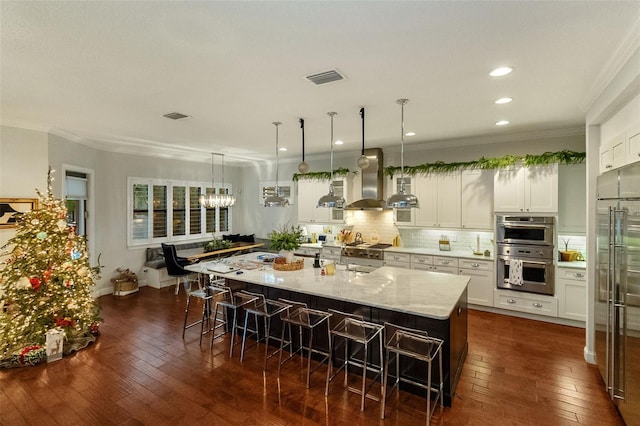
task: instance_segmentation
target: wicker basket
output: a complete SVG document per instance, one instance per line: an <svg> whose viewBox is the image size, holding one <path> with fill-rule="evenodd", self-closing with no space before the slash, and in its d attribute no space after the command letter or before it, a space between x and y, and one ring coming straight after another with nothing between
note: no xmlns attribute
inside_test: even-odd
<svg viewBox="0 0 640 426"><path fill-rule="evenodd" d="M283 271L291 271L302 270L304 267L304 259L299 259L290 263L280 264L275 263L273 264L273 268L274 270Z"/></svg>

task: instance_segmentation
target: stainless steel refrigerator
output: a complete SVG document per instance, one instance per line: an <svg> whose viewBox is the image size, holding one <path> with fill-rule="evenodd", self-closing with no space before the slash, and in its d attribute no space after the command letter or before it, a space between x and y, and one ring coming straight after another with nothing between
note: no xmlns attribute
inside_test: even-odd
<svg viewBox="0 0 640 426"><path fill-rule="evenodd" d="M602 174L597 180L597 218L598 224L597 247L597 284L595 288L595 332L596 354L599 371L603 378L610 396L627 424L632 425L640 425L640 163Z"/></svg>

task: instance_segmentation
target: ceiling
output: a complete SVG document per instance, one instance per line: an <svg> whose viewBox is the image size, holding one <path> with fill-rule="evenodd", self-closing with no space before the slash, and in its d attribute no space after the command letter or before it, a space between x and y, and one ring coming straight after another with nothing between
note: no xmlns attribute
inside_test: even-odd
<svg viewBox="0 0 640 426"><path fill-rule="evenodd" d="M447 141L582 128L586 110L637 43L640 11L640 1L456 2L194 2L172 1L138 2L84 2L69 1L29 2L1 1L1 124L46 131L106 150L171 156L182 155L209 161L209 152L223 152L231 162L271 159L275 156L275 132L272 121L281 121L279 142L289 150L281 156L301 157L301 134L298 118L305 118L306 154L326 154L331 148L329 111L336 111L333 134L346 142L335 151L359 151L361 143L360 107L366 107L366 147L397 147L401 141L399 97L411 99L405 107L405 130L417 133L404 143L443 143ZM346 79L317 87L304 76L333 69L339 70ZM514 72L502 78L489 77L489 70L501 65L514 66ZM178 111L192 117L176 121L163 118L162 114ZM507 105L496 105L493 101L506 95L515 99ZM512 124L497 128L496 121L505 119Z"/></svg>

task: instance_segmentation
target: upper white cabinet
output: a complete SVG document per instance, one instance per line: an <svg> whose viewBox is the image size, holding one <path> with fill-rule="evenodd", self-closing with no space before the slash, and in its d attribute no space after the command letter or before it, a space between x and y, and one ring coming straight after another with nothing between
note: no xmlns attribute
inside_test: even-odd
<svg viewBox="0 0 640 426"><path fill-rule="evenodd" d="M334 194L337 196L342 196L346 200L346 204L350 203L352 199L352 178L339 178L334 178L333 184L334 188ZM345 209L337 209L331 208L329 213L330 217L330 222L335 223L345 223ZM327 187L328 192L328 184Z"/></svg>
<svg viewBox="0 0 640 426"><path fill-rule="evenodd" d="M558 164L527 167L515 167L495 170L494 175L494 212L554 213L558 211Z"/></svg>
<svg viewBox="0 0 640 426"><path fill-rule="evenodd" d="M298 181L298 221L312 223L316 222L321 223L328 223L330 218L330 209L326 208L318 208L317 204L320 197L327 194L329 189L329 185L327 181L303 180Z"/></svg>
<svg viewBox="0 0 640 426"><path fill-rule="evenodd" d="M583 162L582 164L562 165L559 166L558 193L558 232L563 233L584 235L586 232L586 166Z"/></svg>
<svg viewBox="0 0 640 426"><path fill-rule="evenodd" d="M420 209L396 209L394 217L397 225L408 225L426 227L459 228L461 224L461 180L459 171L451 173L439 173L426 176L419 176L405 177L405 192L414 194L418 198ZM397 191L400 180L399 176L394 178L391 191Z"/></svg>
<svg viewBox="0 0 640 426"><path fill-rule="evenodd" d="M627 164L634 163L640 161L640 122L629 128L629 130L627 133L627 149L626 160Z"/></svg>
<svg viewBox="0 0 640 426"><path fill-rule="evenodd" d="M627 150L627 140L626 133L622 132L612 139L603 143L600 148L599 155L600 153L599 171L602 173L622 166L626 164Z"/></svg>
<svg viewBox="0 0 640 426"><path fill-rule="evenodd" d="M489 230L493 229L493 172L490 170L466 170L461 173L461 222L462 228L473 229L485 229Z"/></svg>

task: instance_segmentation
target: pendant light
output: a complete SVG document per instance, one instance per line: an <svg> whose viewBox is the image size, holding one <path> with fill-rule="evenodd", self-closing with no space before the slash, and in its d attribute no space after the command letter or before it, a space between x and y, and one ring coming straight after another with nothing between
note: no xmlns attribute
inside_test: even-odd
<svg viewBox="0 0 640 426"><path fill-rule="evenodd" d="M302 131L302 161L298 166L298 171L303 174L308 172L309 171L309 167L308 163L305 162L305 149L304 128L304 119L300 118L299 120Z"/></svg>
<svg viewBox="0 0 640 426"><path fill-rule="evenodd" d="M333 117L338 114L335 112L326 113L330 116L331 122L331 132L330 171L330 178L329 193L321 197L318 201L317 207L338 208L340 209L344 207L345 203L345 198L334 195L333 180L333 147L334 143L333 136Z"/></svg>
<svg viewBox="0 0 640 426"><path fill-rule="evenodd" d="M224 208L233 206L236 200L235 196L231 194L227 194L224 185L224 154L211 153L212 159L212 170L211 174L212 178L212 184L211 186L214 192L210 194L202 194L199 198L199 203L206 208L216 208L220 207ZM222 157L222 188L225 192L221 194L218 194L214 183L215 177L215 156L218 155Z"/></svg>
<svg viewBox="0 0 640 426"><path fill-rule="evenodd" d="M274 194L269 196L265 198L264 205L266 207L284 207L288 206L289 202L286 198L280 196L279 192L278 177L279 168L278 159L279 149L278 130L278 126L282 124L281 122L273 122L276 129L276 178Z"/></svg>
<svg viewBox="0 0 640 426"><path fill-rule="evenodd" d="M401 105L401 179L399 192L389 197L387 201L387 207L396 208L419 208L418 198L414 195L405 193L404 170L404 160L403 162L404 154L404 106L408 101L408 99L398 99L396 102Z"/></svg>
<svg viewBox="0 0 640 426"><path fill-rule="evenodd" d="M369 160L365 154L365 139L364 135L365 129L365 109L361 107L360 112L362 127L362 148L361 155L357 162L358 167L362 169L366 169L369 165Z"/></svg>

